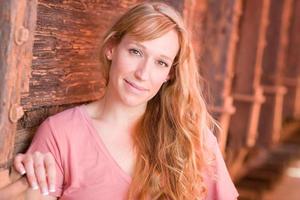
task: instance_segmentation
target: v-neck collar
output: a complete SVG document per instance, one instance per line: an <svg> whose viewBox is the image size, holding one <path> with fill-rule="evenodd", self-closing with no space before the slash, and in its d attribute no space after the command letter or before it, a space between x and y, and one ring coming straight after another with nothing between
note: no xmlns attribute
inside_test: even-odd
<svg viewBox="0 0 300 200"><path fill-rule="evenodd" d="M88 114L84 104L79 106L78 107L79 111L87 122L87 123L91 129L91 132L95 140L99 147L111 162L112 162L116 169L123 178L130 184L132 180L132 177L124 171L118 163L113 157L107 148L102 139L100 134L98 134L98 132L93 123L92 120Z"/></svg>

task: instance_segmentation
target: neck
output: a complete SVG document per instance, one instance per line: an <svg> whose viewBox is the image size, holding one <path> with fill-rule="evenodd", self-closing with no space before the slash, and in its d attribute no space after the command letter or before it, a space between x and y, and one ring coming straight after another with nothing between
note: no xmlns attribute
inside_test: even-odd
<svg viewBox="0 0 300 200"><path fill-rule="evenodd" d="M112 97L115 96L111 94L108 90L104 97L99 100L97 104L97 116L94 116L97 118L104 121L105 122L114 126L115 127L121 127L122 129L129 130L129 131L133 129L146 110L146 104L138 106L133 107L125 105L120 101L119 101L115 98Z"/></svg>

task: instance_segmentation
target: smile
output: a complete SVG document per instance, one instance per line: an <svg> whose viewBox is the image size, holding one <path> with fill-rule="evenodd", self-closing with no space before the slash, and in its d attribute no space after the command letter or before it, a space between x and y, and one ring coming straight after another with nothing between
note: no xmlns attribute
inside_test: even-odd
<svg viewBox="0 0 300 200"><path fill-rule="evenodd" d="M137 85L138 84L136 84L125 79L124 79L126 83L135 89L139 91L148 91L148 89L142 87Z"/></svg>

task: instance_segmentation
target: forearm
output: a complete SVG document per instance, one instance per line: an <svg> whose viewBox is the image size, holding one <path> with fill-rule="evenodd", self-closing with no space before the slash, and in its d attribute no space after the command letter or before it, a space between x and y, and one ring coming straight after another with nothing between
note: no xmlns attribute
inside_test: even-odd
<svg viewBox="0 0 300 200"><path fill-rule="evenodd" d="M26 177L21 177L21 178L3 188L0 189L0 200L14 200L19 198L20 196L25 195L26 192L29 188L29 186L27 182Z"/></svg>
<svg viewBox="0 0 300 200"><path fill-rule="evenodd" d="M25 198L25 200L43 200L43 196L41 194L39 190L35 190L29 189L26 191Z"/></svg>
<svg viewBox="0 0 300 200"><path fill-rule="evenodd" d="M24 176L16 180L12 183L5 187L0 189L0 200L54 200L58 199L56 197L46 196L41 195L40 190L34 190L31 188L29 186L26 176Z"/></svg>

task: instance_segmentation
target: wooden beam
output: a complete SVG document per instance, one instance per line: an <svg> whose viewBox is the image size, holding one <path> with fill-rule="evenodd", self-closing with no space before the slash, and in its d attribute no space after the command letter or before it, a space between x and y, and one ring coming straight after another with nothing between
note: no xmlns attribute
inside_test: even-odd
<svg viewBox="0 0 300 200"><path fill-rule="evenodd" d="M300 119L300 55L300 39L299 35L300 31L300 11L299 13L300 5L300 1L294 1L293 11L292 16L291 22L290 37L289 41L286 65L284 71L284 78L283 82L284 86L288 89L287 95L285 97L284 102L283 117L285 120L296 119Z"/></svg>
<svg viewBox="0 0 300 200"><path fill-rule="evenodd" d="M37 4L36 0L2 0L0 10L0 42L1 46L0 51L0 85L1 89L0 98L0 171L2 171L0 179L2 187L8 182L6 178L6 183L2 182L2 178L7 176L9 172L8 168L10 166L13 153L17 121L23 116L23 110L20 104L20 94L22 90L24 91L28 90L28 83L30 71L32 55L33 37L33 33L35 28Z"/></svg>
<svg viewBox="0 0 300 200"><path fill-rule="evenodd" d="M284 75L285 67L286 69L288 48L290 33L290 29L293 4L293 0L287 0L283 1L271 1L270 12L269 18L270 22L267 35L267 45L263 60L263 64L262 83L264 90L264 94L266 98L266 102L262 105L261 117L258 132L259 130L259 145L265 147L269 147L279 142L283 118L283 107L284 97L287 91L284 85L285 80Z"/></svg>

